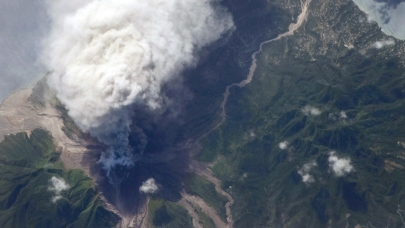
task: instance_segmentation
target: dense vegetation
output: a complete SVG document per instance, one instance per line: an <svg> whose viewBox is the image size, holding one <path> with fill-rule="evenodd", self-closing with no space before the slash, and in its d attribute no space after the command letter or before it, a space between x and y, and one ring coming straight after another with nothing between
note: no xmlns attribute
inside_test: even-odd
<svg viewBox="0 0 405 228"><path fill-rule="evenodd" d="M181 142L198 139L208 133L219 121L220 106L226 86L245 78L251 61L251 54L256 51L260 42L275 36L287 29L292 20L290 13L273 2L285 3L281 0L274 1L260 0L234 0L221 2L231 11L237 29L231 36L225 38L223 43L214 44L212 50L210 46L208 53L204 52L197 68L184 72L184 83L186 88L190 90L192 97L187 103L178 117L180 123L171 124L165 123L153 128L154 135L150 136L146 130L148 137L148 142L151 146L160 147L156 151L164 147L177 146L174 142ZM192 173L181 177L184 184L184 190L191 194L201 197L204 201L215 209L223 220L226 221L225 206L227 199L215 192L214 185L207 180ZM197 214L204 227L210 228L215 226L210 218L195 205ZM198 154L206 161L212 161L218 153L214 150L208 150L204 149L204 153ZM145 129L152 129L152 127L144 127L145 122L137 112L137 119L133 122ZM168 176L170 170L165 167L164 178L155 178L158 183L171 180ZM149 224L153 224L154 213L149 213ZM159 132L155 130L163 126L165 128ZM159 164L153 164L155 168ZM164 197L167 200L176 201ZM149 206L154 202L150 201ZM181 158L186 162L188 160ZM167 187L163 191L167 191Z"/></svg>
<svg viewBox="0 0 405 228"><path fill-rule="evenodd" d="M92 179L88 177L80 170L66 170L63 165L59 160L60 153L56 151L50 134L44 130L36 129L28 137L27 133L19 133L15 135L6 136L4 140L0 143L0 182L2 187L0 194L0 226L5 228L24 227L110 227L117 225L118 219L115 215L104 208L101 201L98 197L100 193L95 189ZM69 188L60 193L61 198L54 202L55 193L50 189L52 184L49 180L54 177L65 181Z"/></svg>
<svg viewBox="0 0 405 228"><path fill-rule="evenodd" d="M193 227L191 218L187 211L182 207L172 202L163 200L159 198L153 197L149 200L148 209L148 224L153 228L157 228L161 227L168 228L179 228L177 227L191 228Z"/></svg>
<svg viewBox="0 0 405 228"><path fill-rule="evenodd" d="M404 179L405 151L402 143L405 136L405 68L400 57L403 43L398 40L396 45L379 50L372 48L373 42L388 38L381 33L376 25L358 22L364 16L351 1L322 1L312 0L308 22L294 36L266 45L258 60L259 64L252 83L243 89L233 88L227 104L227 121L216 131L210 134L204 141L204 148L198 157L201 161L212 162L220 158L212 170L223 182L223 187L236 199L232 209L236 227L338 227L362 225L401 227L405 206L403 202L405 183ZM355 171L338 178L330 169L328 161L331 151L335 151L338 156L350 159ZM305 163L316 161L317 165L311 172L316 182L308 184L303 183L298 171ZM303 110L307 105L319 109L321 115L307 115ZM289 146L283 150L278 147L281 141L289 141ZM356 48L347 48L344 42L351 42Z"/></svg>

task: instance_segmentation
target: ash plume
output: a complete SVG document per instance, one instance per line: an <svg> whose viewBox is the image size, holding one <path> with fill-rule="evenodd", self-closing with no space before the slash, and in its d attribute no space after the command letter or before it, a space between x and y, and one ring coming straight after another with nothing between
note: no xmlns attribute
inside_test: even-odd
<svg viewBox="0 0 405 228"><path fill-rule="evenodd" d="M136 114L133 110L134 104L157 114L164 112L173 101L166 97L162 91L164 85L174 81L181 84L181 73L186 69L196 65L199 51L234 29L232 16L215 0L82 0L48 0L48 13L52 20L52 29L49 35L44 41L43 63L52 73L47 82L55 90L58 98L66 107L70 116L83 131L89 133L103 143L110 146L110 151L102 156L100 160L107 171L117 164L130 165L133 161L128 141L131 119Z"/></svg>

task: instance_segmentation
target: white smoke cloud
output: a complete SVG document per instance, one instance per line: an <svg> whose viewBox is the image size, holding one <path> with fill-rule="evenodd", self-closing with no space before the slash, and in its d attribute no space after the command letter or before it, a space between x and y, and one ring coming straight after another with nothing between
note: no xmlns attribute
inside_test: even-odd
<svg viewBox="0 0 405 228"><path fill-rule="evenodd" d="M318 116L319 115L323 112L319 111L321 110L317 108L309 105L306 105L301 111L306 115Z"/></svg>
<svg viewBox="0 0 405 228"><path fill-rule="evenodd" d="M310 173L313 168L317 166L317 165L316 161L312 161L305 164L298 170L298 174L302 177L302 181L306 184L314 183L315 182L315 178Z"/></svg>
<svg viewBox="0 0 405 228"><path fill-rule="evenodd" d="M279 143L279 148L283 150L287 149L289 144L289 142L288 141L284 141Z"/></svg>
<svg viewBox="0 0 405 228"><path fill-rule="evenodd" d="M147 181L143 182L142 186L139 188L140 192L147 193L154 193L158 191L158 186L156 184L155 180L153 178L149 178Z"/></svg>
<svg viewBox="0 0 405 228"><path fill-rule="evenodd" d="M331 151L330 154L329 159L328 157L329 166L335 175L338 177L344 176L349 173L353 171L354 171L354 167L351 165L351 161L350 158L340 158L336 156L336 152L335 151Z"/></svg>
<svg viewBox="0 0 405 228"><path fill-rule="evenodd" d="M49 191L53 191L55 194L56 195L52 198L52 202L56 203L55 202L62 198L61 193L61 192L70 188L68 184L63 180L65 179L58 178L54 176L49 180L50 185L48 188Z"/></svg>
<svg viewBox="0 0 405 228"><path fill-rule="evenodd" d="M395 44L395 41L392 39L387 39L389 40L384 40L376 41L373 45L374 48L379 49L380 49L386 46L391 46Z"/></svg>
<svg viewBox="0 0 405 228"><path fill-rule="evenodd" d="M129 129L132 115L131 108L134 104L142 105L149 110L159 113L170 103L161 92L162 85L178 78L184 69L195 66L199 50L218 39L234 28L232 17L223 7L219 7L216 0L107 0L76 0L72 1L58 0L49 1L49 14L52 19L52 31L46 41L43 62L52 73L48 81L50 86L56 90L58 99L65 105L76 124L84 131L96 137L102 142L111 146L113 151L119 153L111 153L102 158L106 169L118 163L130 163L130 159L126 159Z"/></svg>

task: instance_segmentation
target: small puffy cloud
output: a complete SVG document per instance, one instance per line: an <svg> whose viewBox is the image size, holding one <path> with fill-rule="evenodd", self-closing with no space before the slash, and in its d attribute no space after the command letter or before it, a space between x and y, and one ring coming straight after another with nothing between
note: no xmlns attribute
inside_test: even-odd
<svg viewBox="0 0 405 228"><path fill-rule="evenodd" d="M329 166L335 175L339 177L343 176L353 171L354 171L354 167L351 165L351 161L350 158L340 158L336 156L336 152L332 151L330 154L329 159L328 157Z"/></svg>
<svg viewBox="0 0 405 228"><path fill-rule="evenodd" d="M289 144L289 142L288 141L284 141L279 143L279 148L283 150L287 149Z"/></svg>
<svg viewBox="0 0 405 228"><path fill-rule="evenodd" d="M310 174L308 173L304 173L304 174L299 172L299 173L302 177L302 181L307 184L314 183L315 181L314 177Z"/></svg>
<svg viewBox="0 0 405 228"><path fill-rule="evenodd" d="M66 183L64 179L53 176L49 181L50 187L49 185L48 190L54 192L55 194L56 195L52 198L52 202L56 203L55 202L62 198L61 193L61 192L70 188L70 186Z"/></svg>
<svg viewBox="0 0 405 228"><path fill-rule="evenodd" d="M57 195L52 198L52 202L55 203L60 199L63 197L59 195Z"/></svg>
<svg viewBox="0 0 405 228"><path fill-rule="evenodd" d="M330 119L328 120L337 121L344 121L348 119L348 117L345 111L341 111L339 112L329 113L328 118Z"/></svg>
<svg viewBox="0 0 405 228"><path fill-rule="evenodd" d="M243 137L243 139L249 141L255 138L256 136L256 134L254 130L250 130L248 131L247 131Z"/></svg>
<svg viewBox="0 0 405 228"><path fill-rule="evenodd" d="M395 44L395 41L393 39L390 39L386 40L376 41L373 45L374 48L379 49L380 49L386 46L390 46Z"/></svg>
<svg viewBox="0 0 405 228"><path fill-rule="evenodd" d="M147 193L154 193L158 190L158 186L156 184L155 180L153 178L149 178L147 181L143 182L142 186L139 188L140 192Z"/></svg>
<svg viewBox="0 0 405 228"><path fill-rule="evenodd" d="M314 177L310 173L313 168L317 166L317 163L314 161L312 161L305 164L298 170L298 174L302 177L302 181L306 184L314 183L315 181Z"/></svg>
<svg viewBox="0 0 405 228"><path fill-rule="evenodd" d="M305 106L301 111L306 115L317 116L321 114L323 112L319 111L321 110L317 108L309 105Z"/></svg>
<svg viewBox="0 0 405 228"><path fill-rule="evenodd" d="M342 119L347 119L348 118L347 114L343 111L341 111L339 115L339 118Z"/></svg>

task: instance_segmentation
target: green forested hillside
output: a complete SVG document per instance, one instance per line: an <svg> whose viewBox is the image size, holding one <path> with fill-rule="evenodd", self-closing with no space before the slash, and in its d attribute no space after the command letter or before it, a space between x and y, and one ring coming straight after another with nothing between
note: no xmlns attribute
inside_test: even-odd
<svg viewBox="0 0 405 228"><path fill-rule="evenodd" d="M6 136L4 140L0 144L0 185L2 186L0 194L0 226L5 228L26 227L45 227L49 228L58 227L114 227L118 221L117 216L103 208L101 200L98 197L100 193L95 188L92 179L88 177L80 170L67 170L59 160L59 152L56 151L50 134L44 130L36 129L29 136L25 133L19 133L15 135ZM60 192L60 199L53 202L56 193L50 189L52 186L51 180L52 176L65 181L69 188Z"/></svg>
<svg viewBox="0 0 405 228"><path fill-rule="evenodd" d="M323 1L313 0L310 6L308 20L295 34L264 46L263 52L258 55L258 66L251 83L244 88L233 87L226 106L227 122L203 140L204 148L197 158L206 162L216 162L212 169L215 175L223 181L223 187L236 199L232 209L235 228L254 227L358 227L402 227L404 214L405 164L405 70L403 58L404 42L396 40L395 45L377 49L372 46L375 41L388 39L376 25L360 19L367 17L350 1ZM338 177L331 168L330 157L333 150L336 156L349 160L353 170ZM300 174L305 164L314 164L309 173L313 179L305 184ZM280 142L288 142L285 147L280 146Z"/></svg>

